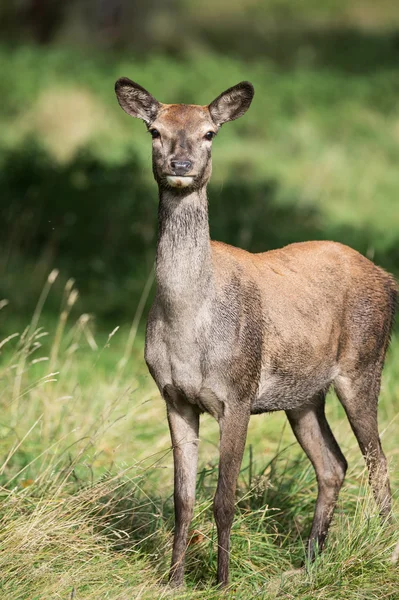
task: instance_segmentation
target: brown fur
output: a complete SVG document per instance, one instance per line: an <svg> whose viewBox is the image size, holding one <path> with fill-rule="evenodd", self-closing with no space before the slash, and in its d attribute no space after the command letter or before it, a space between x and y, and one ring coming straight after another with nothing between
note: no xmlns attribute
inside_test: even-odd
<svg viewBox="0 0 399 600"><path fill-rule="evenodd" d="M347 465L324 415L325 394L331 385L335 387L368 465L371 485L382 515L388 516L392 506L385 456L382 450L377 427L377 407L381 373L393 323L397 291L393 278L354 250L335 242L307 242L260 254L253 254L210 239L206 188L211 172L211 138L223 123L242 116L251 103L254 88L245 82L226 91L207 107L191 105L163 105L131 80L123 79L116 86L119 103L129 114L143 119L153 136L153 171L160 191L159 228L156 268L157 288L156 297L148 319L145 354L148 367L166 402L175 462L175 510L176 524L170 578L174 585L182 584L189 525L193 512L198 451L199 415L207 411L218 420L220 428L220 456L218 484L214 502L214 511L218 532L218 581L222 586L228 583L230 535L234 512L236 482L242 459L250 415L284 409L294 433L315 468L319 490L307 551L310 560L324 543ZM182 179L173 188L176 164L180 165Z"/></svg>

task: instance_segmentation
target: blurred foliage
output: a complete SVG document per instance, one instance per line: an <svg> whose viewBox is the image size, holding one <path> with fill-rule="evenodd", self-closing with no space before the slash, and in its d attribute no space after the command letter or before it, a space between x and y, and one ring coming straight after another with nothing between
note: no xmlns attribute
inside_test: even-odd
<svg viewBox="0 0 399 600"><path fill-rule="evenodd" d="M153 264L156 243L157 191L152 178L150 141L141 122L129 118L117 105L113 91L114 80L123 75L133 78L164 102L209 103L219 92L245 78L255 84L255 99L246 117L224 127L214 144L214 169L209 192L212 237L258 252L303 239L335 239L355 247L392 271L399 272L399 210L397 206L399 143L399 13L393 0L374 2L363 0L294 3L288 0L239 0L193 3L186 0L149 1L99 0L65 3L46 0L24 0L0 5L0 31L5 44L0 49L0 199L0 298L7 297L21 312L31 307L50 269L59 266L65 278L74 276L85 297L84 309L112 317L133 310Z"/></svg>
<svg viewBox="0 0 399 600"><path fill-rule="evenodd" d="M212 51L243 57L266 57L284 65L335 65L345 70L378 67L382 62L394 65L398 50L399 11L395 0L381 0L377 3L370 0L326 0L322 2L303 0L299 3L292 0L226 0L193 2L188 0L73 0L67 3L57 0L11 0L0 5L0 31L2 38L17 42L31 40L42 44L57 43L78 45L82 47L131 48L137 54L146 55L150 52L166 53L180 56L195 52Z"/></svg>

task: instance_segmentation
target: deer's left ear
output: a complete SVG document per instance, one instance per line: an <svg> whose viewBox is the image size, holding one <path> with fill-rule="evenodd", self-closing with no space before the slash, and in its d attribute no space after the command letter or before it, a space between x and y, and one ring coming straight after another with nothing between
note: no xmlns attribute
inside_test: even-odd
<svg viewBox="0 0 399 600"><path fill-rule="evenodd" d="M115 92L119 103L123 110L131 116L139 118L143 120L148 124L155 120L161 104L146 90L138 84L125 77L119 79L118 79L115 85Z"/></svg>
<svg viewBox="0 0 399 600"><path fill-rule="evenodd" d="M254 94L254 88L251 83L244 81L228 89L220 95L208 106L212 119L217 125L221 125L226 122L234 120L242 116L248 109L252 101Z"/></svg>

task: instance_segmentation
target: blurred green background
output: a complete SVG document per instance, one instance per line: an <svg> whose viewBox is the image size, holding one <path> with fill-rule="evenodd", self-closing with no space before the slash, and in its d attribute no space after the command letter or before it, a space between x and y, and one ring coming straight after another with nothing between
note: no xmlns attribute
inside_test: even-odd
<svg viewBox="0 0 399 600"><path fill-rule="evenodd" d="M123 75L136 80L163 102L207 103L227 87L248 78L257 90L251 109L241 121L226 125L214 144L214 172L209 192L212 237L256 252L307 239L333 239L349 244L392 271L399 272L399 212L397 198L399 187L399 10L396 0L327 0L321 3L314 0L227 0L192 2L185 0L95 0L63 2L59 0L15 0L0 5L0 298L7 298L20 316L31 311L50 269L57 267L62 273L56 284L61 291L67 278L74 277L81 293L77 311L93 311L101 321L127 321L134 312L153 263L156 243L157 191L151 172L151 144L142 123L129 118L118 106L113 92L114 80ZM58 302L56 296L46 304L50 313Z"/></svg>

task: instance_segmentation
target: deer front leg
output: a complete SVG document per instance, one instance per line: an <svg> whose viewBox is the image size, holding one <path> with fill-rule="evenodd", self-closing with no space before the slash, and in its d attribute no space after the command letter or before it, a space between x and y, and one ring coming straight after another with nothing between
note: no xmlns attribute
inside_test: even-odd
<svg viewBox="0 0 399 600"><path fill-rule="evenodd" d="M241 465L246 439L249 417L249 413L240 413L232 413L224 416L219 420L220 432L220 453L219 472L217 489L214 500L214 513L218 535L218 559L217 582L222 586L227 586L229 578L229 566L230 534L234 516L236 484Z"/></svg>
<svg viewBox="0 0 399 600"><path fill-rule="evenodd" d="M178 586L183 583L185 558L189 528L193 514L195 495L198 454L199 415L197 410L180 396L174 395L173 400L167 398L167 411L173 449L174 463L174 493L175 527L172 560L169 578L171 585Z"/></svg>

